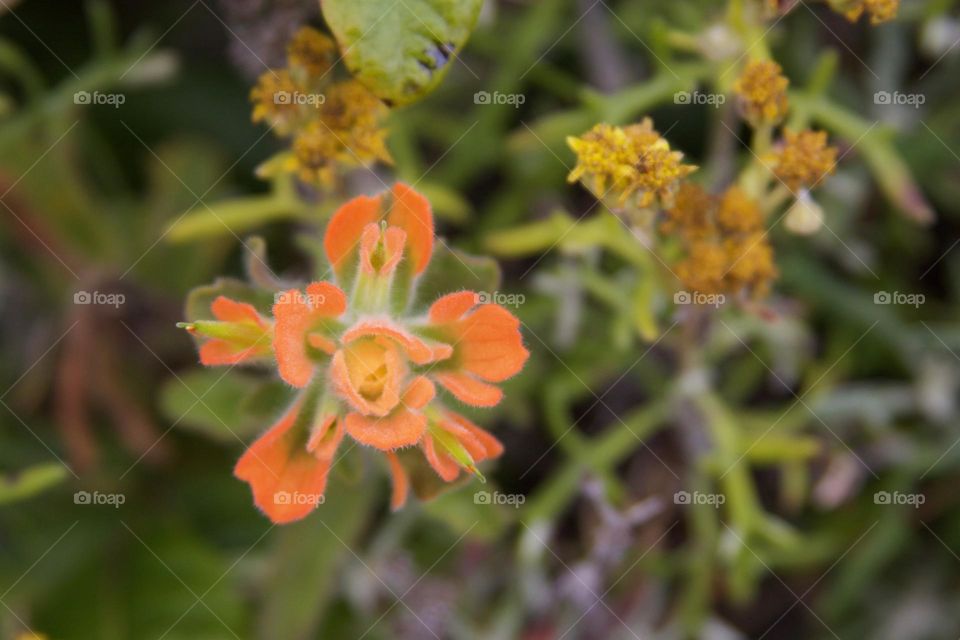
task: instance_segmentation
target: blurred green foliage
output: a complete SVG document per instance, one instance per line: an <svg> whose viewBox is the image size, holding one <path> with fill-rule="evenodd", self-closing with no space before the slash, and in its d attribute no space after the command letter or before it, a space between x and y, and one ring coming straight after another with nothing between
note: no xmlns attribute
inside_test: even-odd
<svg viewBox="0 0 960 640"><path fill-rule="evenodd" d="M829 226L810 239L771 228L782 278L763 311L732 306L691 318L676 314L658 264L609 212L564 180L574 160L563 140L601 121L626 124L646 115L717 184L744 156L739 125L725 109L674 103L677 91L729 91L731 60L699 56L704 31L727 19L726 2L486 2L468 43L432 94L390 115L393 174L431 197L448 243L457 250L496 254L505 273L499 291L525 296L517 309L532 356L525 373L505 386L507 399L485 423L507 444L503 459L484 469L488 483L462 485L432 501L389 514L386 475L357 449L337 467L324 506L306 521L279 529L255 512L246 486L230 476L234 460L283 405L286 388L259 372L198 371L193 346L176 328L187 291L226 272L225 288L257 275L255 253L293 283L309 275L323 224L337 198L306 199L288 183L257 183L253 168L275 153L271 136L249 122L248 79L231 70L224 50L238 35L214 2L68 4L29 0L6 7L0 19L0 150L2 358L0 365L0 637L16 638L28 628L54 638L424 638L608 637L946 638L959 636L960 509L952 485L960 473L956 397L960 379L960 252L953 251L958 235L960 17L952 0L905 1L898 21L882 26L851 25L819 4L800 4L765 34L765 43L791 79L794 127L815 122L843 145L837 173L818 194ZM921 109L881 107L873 94L893 90L926 96ZM119 307L73 304L75 293L124 293ZM875 304L880 292L923 294L922 306ZM681 491L725 496L724 504L676 504ZM524 95L521 105L476 102L480 91ZM123 105L76 103L77 92L124 96ZM480 491L523 497L522 505L477 503ZM882 494L924 496L921 505L883 503ZM378 189L381 183L358 175L356 189ZM459 48L471 16L450 41Z"/></svg>

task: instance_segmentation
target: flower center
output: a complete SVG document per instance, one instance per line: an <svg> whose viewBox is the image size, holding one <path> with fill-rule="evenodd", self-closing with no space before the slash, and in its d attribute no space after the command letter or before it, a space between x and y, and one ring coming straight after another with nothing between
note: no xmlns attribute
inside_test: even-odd
<svg viewBox="0 0 960 640"><path fill-rule="evenodd" d="M370 339L356 341L347 348L345 353L347 367L353 387L366 399L373 401L381 396L386 385L391 372L387 360L387 349L376 341Z"/></svg>

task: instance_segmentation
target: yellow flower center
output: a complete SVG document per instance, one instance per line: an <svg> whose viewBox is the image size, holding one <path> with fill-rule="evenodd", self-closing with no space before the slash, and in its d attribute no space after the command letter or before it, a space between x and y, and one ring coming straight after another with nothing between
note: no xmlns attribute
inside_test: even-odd
<svg viewBox="0 0 960 640"><path fill-rule="evenodd" d="M346 363L352 386L367 400L373 401L379 398L383 392L391 373L387 357L388 350L374 339L357 340L345 349Z"/></svg>

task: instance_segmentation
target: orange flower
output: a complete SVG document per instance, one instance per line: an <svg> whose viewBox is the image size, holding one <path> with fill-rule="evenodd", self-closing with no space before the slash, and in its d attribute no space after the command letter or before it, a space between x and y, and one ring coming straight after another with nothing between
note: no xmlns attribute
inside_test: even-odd
<svg viewBox="0 0 960 640"><path fill-rule="evenodd" d="M442 480L454 480L462 469L478 474L476 463L500 455L503 446L491 435L445 406L437 396L438 385L455 399L476 407L498 405L503 393L495 384L518 374L529 355L522 342L519 320L498 304L479 304L480 296L465 290L441 297L430 308L426 318L404 318L417 278L427 269L433 249L433 220L428 201L407 185L398 183L386 194L353 198L334 214L327 228L323 245L337 283L313 282L302 291L294 289L278 293L273 308L274 324L265 324L281 378L302 391L292 409L242 456L234 473L251 485L256 503L274 522L289 522L303 517L322 501L326 478L341 440L347 435L359 443L384 452L394 484L392 508L404 505L410 483L397 449L417 446Z"/></svg>
<svg viewBox="0 0 960 640"><path fill-rule="evenodd" d="M198 337L208 338L200 348L201 363L208 366L219 365L231 365L271 355L271 343L270 339L271 323L260 315L252 305L234 301L223 296L218 296L211 305L211 311L216 320L181 324L180 326Z"/></svg>

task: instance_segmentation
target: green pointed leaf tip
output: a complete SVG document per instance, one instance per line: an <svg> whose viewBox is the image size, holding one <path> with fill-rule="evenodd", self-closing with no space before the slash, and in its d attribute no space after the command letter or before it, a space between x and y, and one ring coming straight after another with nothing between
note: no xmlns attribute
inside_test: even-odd
<svg viewBox="0 0 960 640"><path fill-rule="evenodd" d="M410 104L430 93L441 81L469 37L482 5L482 0L406 0L400 3L389 0L321 0L321 8L325 19L337 40L349 70L375 94L392 105Z"/></svg>
<svg viewBox="0 0 960 640"><path fill-rule="evenodd" d="M42 492L64 480L67 474L67 469L64 465L56 463L34 465L13 475L0 476L0 505L27 499Z"/></svg>
<svg viewBox="0 0 960 640"><path fill-rule="evenodd" d="M471 455L464 447L453 435L438 426L430 425L430 434L443 449L447 453L461 466L474 475L482 483L487 482L484 476L478 469Z"/></svg>

